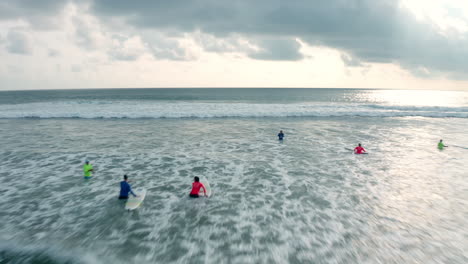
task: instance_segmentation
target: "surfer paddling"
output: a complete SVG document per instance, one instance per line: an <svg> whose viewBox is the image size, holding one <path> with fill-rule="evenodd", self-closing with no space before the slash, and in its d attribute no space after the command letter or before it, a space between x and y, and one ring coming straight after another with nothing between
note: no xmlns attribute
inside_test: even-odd
<svg viewBox="0 0 468 264"><path fill-rule="evenodd" d="M198 198L199 196L200 189L203 188L204 197L205 196L207 196L206 191L206 189L204 185L199 181L199 177L194 177L194 181L192 184L192 189L189 196L192 198Z"/></svg>
<svg viewBox="0 0 468 264"><path fill-rule="evenodd" d="M359 145L354 149L354 154L367 154L365 149L361 146L361 143L357 144Z"/></svg>
<svg viewBox="0 0 468 264"><path fill-rule="evenodd" d="M124 175L124 179L121 183L120 181L121 190L120 191L120 195L118 199L128 199L129 197L129 193L131 193L134 197L138 197L137 196L131 189L131 185L128 182L128 176L126 175Z"/></svg>

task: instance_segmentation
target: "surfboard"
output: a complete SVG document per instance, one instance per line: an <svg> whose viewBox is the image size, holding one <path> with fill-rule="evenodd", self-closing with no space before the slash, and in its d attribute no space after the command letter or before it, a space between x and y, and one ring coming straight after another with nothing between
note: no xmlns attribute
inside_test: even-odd
<svg viewBox="0 0 468 264"><path fill-rule="evenodd" d="M138 196L136 197L132 196L134 195L130 195L130 196L126 203L125 208L127 210L133 210L138 208L141 204L145 198L146 194L146 189L141 189L143 188L134 190L134 193Z"/></svg>
<svg viewBox="0 0 468 264"><path fill-rule="evenodd" d="M468 149L467 147L458 146L456 145L452 145L452 146L464 149ZM447 145L446 147L448 147Z"/></svg>
<svg viewBox="0 0 468 264"><path fill-rule="evenodd" d="M203 179L200 179L200 182L205 186L206 190L206 194L208 198L211 197L212 193L209 181L205 178L201 178ZM202 192L200 192L200 195L202 195Z"/></svg>

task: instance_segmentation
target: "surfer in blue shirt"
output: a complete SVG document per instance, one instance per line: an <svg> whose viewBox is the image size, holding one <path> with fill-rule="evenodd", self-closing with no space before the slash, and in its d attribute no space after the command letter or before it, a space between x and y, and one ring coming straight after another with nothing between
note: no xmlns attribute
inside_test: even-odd
<svg viewBox="0 0 468 264"><path fill-rule="evenodd" d="M279 140L283 140L284 136L284 134L282 130L281 129L278 135Z"/></svg>
<svg viewBox="0 0 468 264"><path fill-rule="evenodd" d="M128 176L126 175L124 175L124 181L120 182L120 185L121 187L119 199L128 199L130 192L134 197L138 197L137 196L131 189L131 187L129 183L128 182Z"/></svg>

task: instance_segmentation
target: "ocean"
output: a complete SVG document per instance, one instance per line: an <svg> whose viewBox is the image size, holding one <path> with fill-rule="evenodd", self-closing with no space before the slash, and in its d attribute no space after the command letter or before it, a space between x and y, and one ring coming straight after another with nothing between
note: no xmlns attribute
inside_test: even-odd
<svg viewBox="0 0 468 264"><path fill-rule="evenodd" d="M328 89L118 89L82 90L0 91L0 172L2 200L0 204L0 263L425 263L468 263L468 92L452 91ZM134 211L124 211L124 202L118 200L119 184L124 174L128 175L133 188L146 188L147 194L142 206ZM190 199L188 195L195 175L209 179L213 193L211 198ZM94 178L83 180L82 165L88 159L95 168ZM360 142L369 155L354 155L351 151ZM443 150L436 149L441 138L448 147ZM277 137L279 130L284 130L285 138L281 143Z"/></svg>

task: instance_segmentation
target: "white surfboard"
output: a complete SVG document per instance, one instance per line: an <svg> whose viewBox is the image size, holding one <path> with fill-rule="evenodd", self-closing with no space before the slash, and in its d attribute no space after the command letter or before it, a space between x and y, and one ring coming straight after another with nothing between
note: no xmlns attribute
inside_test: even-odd
<svg viewBox="0 0 468 264"><path fill-rule="evenodd" d="M127 210L133 210L138 208L141 204L145 198L146 194L146 189L141 189L143 188L139 189L133 190L137 197L132 196L131 193L126 203L125 208Z"/></svg>
<svg viewBox="0 0 468 264"><path fill-rule="evenodd" d="M205 178L201 178L200 181L205 187L206 189L206 194L208 198L211 197L212 193L209 181ZM200 196L204 195L203 194L201 190L200 192Z"/></svg>

